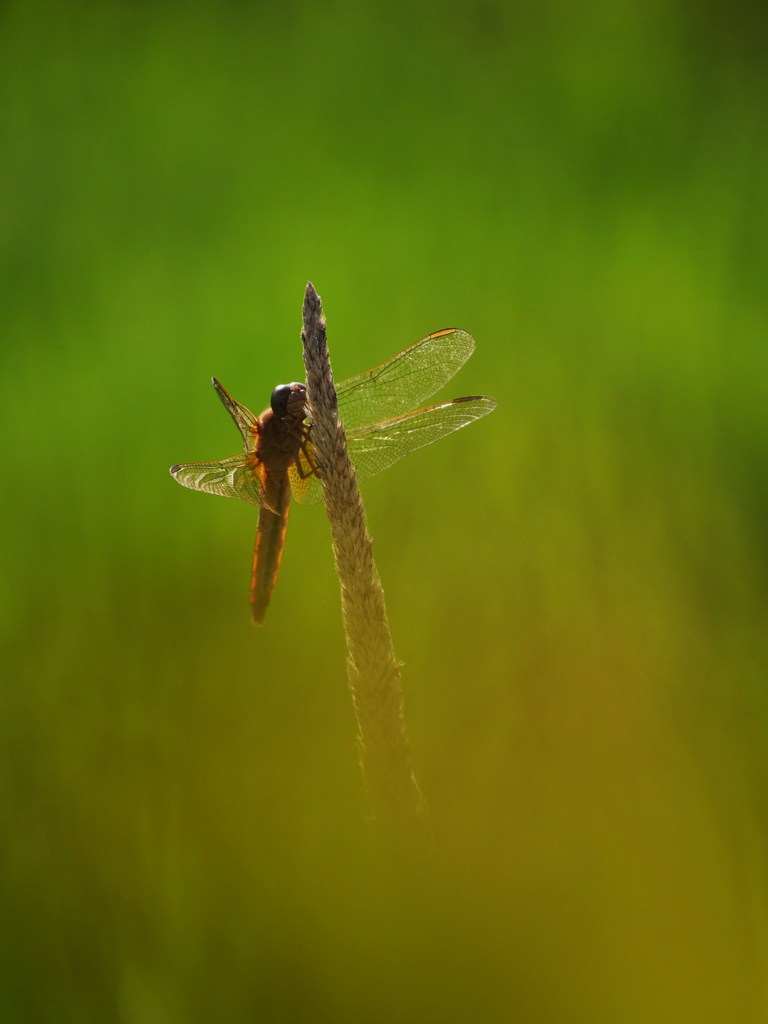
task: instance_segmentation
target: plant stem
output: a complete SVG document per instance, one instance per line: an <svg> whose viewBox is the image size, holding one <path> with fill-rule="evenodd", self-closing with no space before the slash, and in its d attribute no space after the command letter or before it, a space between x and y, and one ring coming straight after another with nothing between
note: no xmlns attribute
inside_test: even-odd
<svg viewBox="0 0 768 1024"><path fill-rule="evenodd" d="M310 282L304 296L302 337L312 437L330 525L337 573L340 581L343 619L348 651L348 680L357 722L360 761L376 828L385 839L422 841L430 834L427 808L415 780L403 709L403 699L400 684L400 664L394 653L387 617L383 590L375 564L362 501L347 450L345 431L338 417L338 407L326 339L326 325L320 298Z"/></svg>

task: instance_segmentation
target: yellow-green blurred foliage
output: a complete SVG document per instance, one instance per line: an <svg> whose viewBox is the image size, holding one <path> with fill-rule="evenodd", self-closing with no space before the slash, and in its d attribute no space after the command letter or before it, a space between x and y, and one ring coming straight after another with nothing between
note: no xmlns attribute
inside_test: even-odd
<svg viewBox="0 0 768 1024"><path fill-rule="evenodd" d="M26 0L0 10L2 563L0 1019L17 1024L169 1024L346 1021L697 1022L761 1022L768 1019L766 826L768 466L766 18L762 7L670 3L344 2L47 4ZM424 878L389 877L369 847L327 522L321 508L294 508L282 572L265 627L252 629L247 601L254 509L181 490L166 472L173 462L235 454L240 441L208 382L215 373L241 402L263 409L274 384L301 376L300 303L307 278L324 297L337 378L377 363L429 331L454 324L474 333L479 349L449 391L497 398L494 416L407 460L364 488L398 656L417 771L432 810L439 854Z"/></svg>

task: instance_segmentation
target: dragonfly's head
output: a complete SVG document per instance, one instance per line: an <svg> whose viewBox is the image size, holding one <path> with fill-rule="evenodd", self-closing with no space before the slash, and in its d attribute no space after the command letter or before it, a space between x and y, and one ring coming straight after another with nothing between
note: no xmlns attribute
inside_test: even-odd
<svg viewBox="0 0 768 1024"><path fill-rule="evenodd" d="M303 419L305 414L306 394L306 388L304 384L296 382L280 385L273 390L270 403L273 413L280 419L287 417Z"/></svg>

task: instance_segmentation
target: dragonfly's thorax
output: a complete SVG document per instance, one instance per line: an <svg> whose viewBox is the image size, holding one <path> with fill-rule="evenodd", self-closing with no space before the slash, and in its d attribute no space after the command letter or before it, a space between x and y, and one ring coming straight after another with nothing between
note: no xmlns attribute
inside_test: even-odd
<svg viewBox="0 0 768 1024"><path fill-rule="evenodd" d="M303 408L300 415L277 415L272 407L262 413L258 421L258 435L256 443L256 453L269 470L282 473L294 462L299 451L304 432L304 421Z"/></svg>

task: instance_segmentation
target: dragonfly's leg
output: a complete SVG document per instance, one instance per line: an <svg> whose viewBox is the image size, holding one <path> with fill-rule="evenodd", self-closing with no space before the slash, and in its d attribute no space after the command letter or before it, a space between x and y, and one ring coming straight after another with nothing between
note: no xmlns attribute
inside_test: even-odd
<svg viewBox="0 0 768 1024"><path fill-rule="evenodd" d="M303 441L300 446L301 451L309 466L309 471L305 470L300 459L296 459L296 465L297 471L300 479L306 479L312 476L317 476L317 465L306 444Z"/></svg>
<svg viewBox="0 0 768 1024"><path fill-rule="evenodd" d="M297 471L301 479L305 479L313 475L318 477L317 464L312 450L309 446L309 435L307 431L300 442L300 449L306 460L310 468L309 472L305 472L299 460L296 460Z"/></svg>

